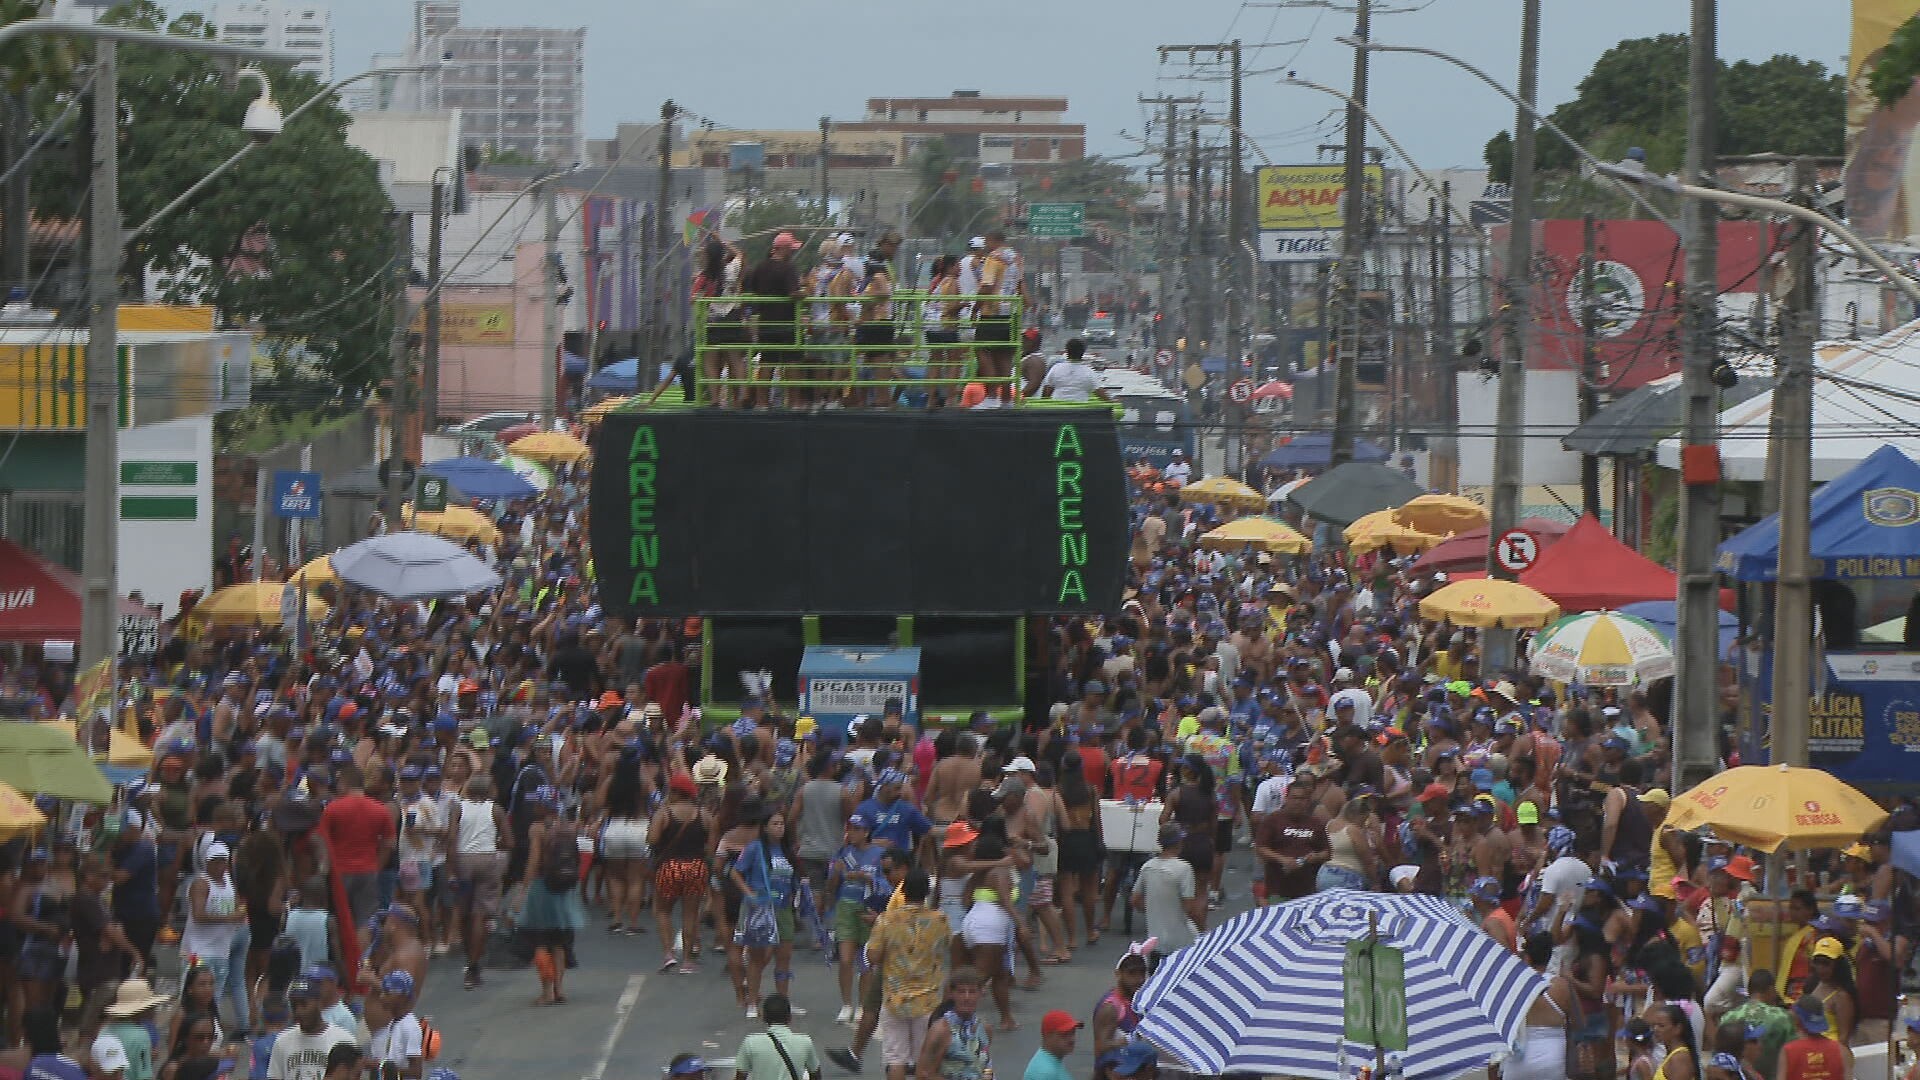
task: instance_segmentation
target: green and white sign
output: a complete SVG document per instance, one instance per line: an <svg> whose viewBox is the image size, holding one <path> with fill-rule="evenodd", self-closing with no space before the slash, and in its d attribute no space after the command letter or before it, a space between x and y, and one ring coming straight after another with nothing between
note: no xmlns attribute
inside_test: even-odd
<svg viewBox="0 0 1920 1080"><path fill-rule="evenodd" d="M415 508L418 512L431 513L440 513L446 511L448 499L448 482L444 477L428 474L422 474L418 477L415 501Z"/></svg>
<svg viewBox="0 0 1920 1080"><path fill-rule="evenodd" d="M1028 236L1035 238L1075 239L1084 236L1085 212L1085 203L1030 203L1028 209Z"/></svg>
<svg viewBox="0 0 1920 1080"><path fill-rule="evenodd" d="M192 461L146 461L128 460L119 463L120 481L121 485L160 486L193 486L197 481L197 463Z"/></svg>
<svg viewBox="0 0 1920 1080"><path fill-rule="evenodd" d="M1408 1028L1404 956L1399 948L1364 939L1348 942L1343 963L1344 1033L1347 1041L1374 1046L1383 1050L1406 1051L1408 1041Z"/></svg>

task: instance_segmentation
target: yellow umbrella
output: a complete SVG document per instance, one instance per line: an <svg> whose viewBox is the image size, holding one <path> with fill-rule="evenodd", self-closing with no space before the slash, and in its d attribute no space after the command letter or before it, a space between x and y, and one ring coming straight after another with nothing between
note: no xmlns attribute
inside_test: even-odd
<svg viewBox="0 0 1920 1080"><path fill-rule="evenodd" d="M202 625L277 624L281 622L281 596L285 583L263 580L224 587L205 598L191 610L191 620ZM328 607L323 601L309 594L307 598L309 621L324 620Z"/></svg>
<svg viewBox="0 0 1920 1080"><path fill-rule="evenodd" d="M334 571L330 561L330 555L324 555L308 562L295 573L290 580L297 584L303 583L310 587L325 583L338 581L338 576Z"/></svg>
<svg viewBox="0 0 1920 1080"><path fill-rule="evenodd" d="M538 432L526 436L511 444L508 449L515 455L532 459L548 465L577 463L589 457L589 451L584 443L570 435L559 432Z"/></svg>
<svg viewBox="0 0 1920 1080"><path fill-rule="evenodd" d="M442 512L414 512L411 502L402 506L402 520L407 528L461 542L471 539L478 539L489 545L498 545L502 534L491 520L479 512L464 506L450 505Z"/></svg>
<svg viewBox="0 0 1920 1080"><path fill-rule="evenodd" d="M153 755L141 742L118 727L112 727L104 761L110 766L132 768L144 768L151 764ZM63 731L71 738L77 738L77 725L73 719L58 719L41 722L46 726Z"/></svg>
<svg viewBox="0 0 1920 1080"><path fill-rule="evenodd" d="M1672 800L1665 823L1686 832L1711 826L1716 836L1766 852L1844 847L1883 824L1889 814L1861 792L1820 769L1769 765L1738 767L1718 774Z"/></svg>
<svg viewBox="0 0 1920 1080"><path fill-rule="evenodd" d="M1424 618L1444 619L1457 625L1487 628L1535 628L1545 626L1559 617L1560 609L1551 599L1524 585L1496 579L1454 581L1421 600L1420 613Z"/></svg>
<svg viewBox="0 0 1920 1080"><path fill-rule="evenodd" d="M1392 512L1393 520L1400 525L1422 532L1444 536L1486 526L1490 520L1489 511L1472 500L1462 496L1447 494L1427 494L1416 497Z"/></svg>
<svg viewBox="0 0 1920 1080"><path fill-rule="evenodd" d="M0 782L0 841L10 841L33 833L45 827L47 823L45 816L30 801L11 785Z"/></svg>
<svg viewBox="0 0 1920 1080"><path fill-rule="evenodd" d="M1265 509L1267 504L1264 495L1247 485L1228 476L1216 476L1182 487L1180 494L1181 501L1189 503L1223 505L1247 511L1259 511Z"/></svg>
<svg viewBox="0 0 1920 1080"><path fill-rule="evenodd" d="M603 400L587 408L582 414L582 420L589 422L597 422L604 418L608 413L623 406L631 400L631 396L620 396Z"/></svg>
<svg viewBox="0 0 1920 1080"><path fill-rule="evenodd" d="M1301 555L1311 550L1311 541L1283 522L1261 517L1247 517L1230 522L1202 535L1199 540L1202 547L1214 550L1237 551L1249 545L1272 554Z"/></svg>
<svg viewBox="0 0 1920 1080"><path fill-rule="evenodd" d="M1391 509L1383 509L1366 515L1347 526L1342 535L1351 551L1357 554L1390 546L1400 553L1423 552L1439 544L1445 538L1428 534L1396 523Z"/></svg>

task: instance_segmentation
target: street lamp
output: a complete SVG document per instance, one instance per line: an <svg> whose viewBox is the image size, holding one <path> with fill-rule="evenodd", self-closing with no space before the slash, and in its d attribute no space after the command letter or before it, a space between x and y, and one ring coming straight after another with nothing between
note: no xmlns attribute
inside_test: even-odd
<svg viewBox="0 0 1920 1080"><path fill-rule="evenodd" d="M91 311L84 362L85 414L85 489L82 530L82 622L79 661L82 667L117 659L118 419L118 275L123 249L118 193L118 109L116 43L129 43L257 61L297 62L301 56L292 52L117 26L77 23L54 19L27 19L0 27L0 45L33 34L58 34L95 40L98 60L93 85L94 130L91 181L88 295Z"/></svg>
<svg viewBox="0 0 1920 1080"><path fill-rule="evenodd" d="M1390 44L1343 35L1335 38L1336 42L1358 49L1375 52L1397 52L1424 55L1445 61L1471 74L1508 100L1568 146L1583 163L1606 178L1637 207L1678 233L1678 229L1673 221L1643 198L1630 184L1624 183L1582 145L1571 137L1550 119L1478 67L1454 55L1427 47Z"/></svg>
<svg viewBox="0 0 1920 1080"><path fill-rule="evenodd" d="M239 75L259 80L261 95L248 109L243 129L254 138L206 175L148 218L146 222L126 235L125 242L129 244L154 229L160 222L191 201L215 181L228 172L283 128L345 87L367 79L390 75L435 70L441 63L433 63L377 68L339 80L325 87L282 118L263 73L259 68L250 66L241 70Z"/></svg>

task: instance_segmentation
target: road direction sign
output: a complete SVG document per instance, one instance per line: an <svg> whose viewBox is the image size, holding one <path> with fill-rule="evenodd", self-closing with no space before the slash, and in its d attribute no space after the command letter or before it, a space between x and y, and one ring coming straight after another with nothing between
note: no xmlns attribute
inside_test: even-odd
<svg viewBox="0 0 1920 1080"><path fill-rule="evenodd" d="M1514 528L1501 533L1495 540L1494 556L1498 565L1513 573L1523 572L1536 562L1541 552L1539 538L1533 533L1524 529Z"/></svg>
<svg viewBox="0 0 1920 1080"><path fill-rule="evenodd" d="M1171 350L1161 349L1156 354L1155 358L1157 365L1164 368L1171 366L1175 359L1174 354Z"/></svg>
<svg viewBox="0 0 1920 1080"><path fill-rule="evenodd" d="M1028 236L1036 238L1074 239L1084 235L1085 203L1030 203L1028 209Z"/></svg>
<svg viewBox="0 0 1920 1080"><path fill-rule="evenodd" d="M1250 401L1254 387L1250 380L1242 379L1234 382L1229 389L1229 398L1236 403L1245 403Z"/></svg>

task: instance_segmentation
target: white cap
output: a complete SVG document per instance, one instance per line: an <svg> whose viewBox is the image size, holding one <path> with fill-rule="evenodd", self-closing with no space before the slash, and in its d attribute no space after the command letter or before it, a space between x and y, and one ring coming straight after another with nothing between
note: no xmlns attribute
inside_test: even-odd
<svg viewBox="0 0 1920 1080"><path fill-rule="evenodd" d="M843 232L837 236L836 242L844 247L852 247L855 243L855 239L851 233Z"/></svg>
<svg viewBox="0 0 1920 1080"><path fill-rule="evenodd" d="M1032 759L1026 756L1017 756L1003 768L1003 773L1022 773L1033 774L1038 770Z"/></svg>
<svg viewBox="0 0 1920 1080"><path fill-rule="evenodd" d="M231 854L229 847L223 842L215 841L208 846L204 857L209 861L218 858L230 858Z"/></svg>
<svg viewBox="0 0 1920 1080"><path fill-rule="evenodd" d="M103 1074L110 1074L127 1070L130 1066L129 1058L121 1041L113 1035L104 1032L97 1036L92 1045L91 1053L98 1071Z"/></svg>
<svg viewBox="0 0 1920 1080"><path fill-rule="evenodd" d="M1419 865L1406 864L1394 866L1389 872L1390 883L1397 888L1397 887L1416 878L1422 869Z"/></svg>
<svg viewBox="0 0 1920 1080"><path fill-rule="evenodd" d="M1340 667L1334 674L1333 678L1336 680L1351 680L1355 678L1355 672L1349 667Z"/></svg>
<svg viewBox="0 0 1920 1080"><path fill-rule="evenodd" d="M970 250L985 250L987 244L984 236L974 236L969 241L968 246Z"/></svg>

